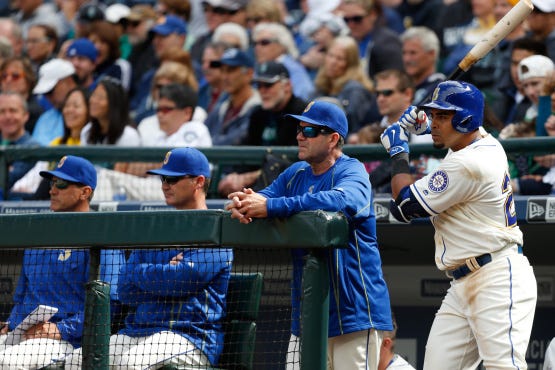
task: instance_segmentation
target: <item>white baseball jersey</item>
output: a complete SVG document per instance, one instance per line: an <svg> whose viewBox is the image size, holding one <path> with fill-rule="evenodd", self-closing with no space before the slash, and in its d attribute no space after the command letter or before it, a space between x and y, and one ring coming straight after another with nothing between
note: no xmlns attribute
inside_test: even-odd
<svg viewBox="0 0 555 370"><path fill-rule="evenodd" d="M440 270L452 269L464 263L465 259L523 244L523 236L518 226L509 175L507 157L501 145L493 136L486 134L483 138L456 152L450 150L436 170L412 184L410 189L423 208L432 216L431 220L435 229L435 263Z"/></svg>

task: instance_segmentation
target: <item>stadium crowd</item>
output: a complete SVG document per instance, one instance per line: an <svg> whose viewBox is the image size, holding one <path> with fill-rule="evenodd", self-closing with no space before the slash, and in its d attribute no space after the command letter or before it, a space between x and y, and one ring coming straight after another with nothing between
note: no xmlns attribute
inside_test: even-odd
<svg viewBox="0 0 555 370"><path fill-rule="evenodd" d="M284 0L129 0L125 1L43 0L23 0L6 3L0 11L0 86L2 94L19 94L24 98L13 108L0 107L0 129L3 145L102 145L135 146L296 145L288 126L294 125L284 114L299 114L308 101L323 97L332 98L346 110L349 126L348 144L374 143L385 128L399 118L406 107L430 97L437 84L446 79L469 49L519 1L513 0L335 0L325 2ZM486 129L501 138L553 135L555 103L555 4L549 0L533 0L534 8L530 16L461 78L482 90L486 100ZM522 194L549 194L552 190L554 157L511 156L510 160L514 189ZM12 164L5 199L46 199L38 173L50 165L45 162ZM218 188L222 196L257 182L262 169L230 167L223 171ZM145 171L160 164L152 163L129 164L115 163L108 170L144 177ZM430 158L421 158L411 164L416 177L426 173L438 162ZM366 164L369 173L379 166L378 162ZM371 179L375 188L388 181ZM182 85L164 90L166 84Z"/></svg>

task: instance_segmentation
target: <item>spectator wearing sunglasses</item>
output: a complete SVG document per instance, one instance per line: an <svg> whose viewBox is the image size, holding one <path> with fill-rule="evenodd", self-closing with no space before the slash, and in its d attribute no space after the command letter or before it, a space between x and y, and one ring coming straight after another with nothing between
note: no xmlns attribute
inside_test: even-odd
<svg viewBox="0 0 555 370"><path fill-rule="evenodd" d="M382 25L382 7L379 1L373 0L342 0L337 9L338 13L342 14L344 20L350 30L350 35L358 42L359 52L365 70L370 78L373 78L376 73L382 70L393 68L403 70L401 50L401 43L397 34L390 29Z"/></svg>
<svg viewBox="0 0 555 370"><path fill-rule="evenodd" d="M22 95L26 100L29 114L29 118L25 125L25 129L31 134L38 119L44 111L44 107L40 104L39 99L32 92L37 82L37 75L34 71L31 63L28 58L20 56L13 56L4 60L0 67L0 90L4 92L16 92Z"/></svg>
<svg viewBox="0 0 555 370"><path fill-rule="evenodd" d="M118 293L122 302L131 306L132 313L127 316L124 328L110 338L110 363L113 368L156 369L167 363L181 367L207 368L216 365L223 348L223 332L221 320L225 314L226 294L232 265L233 255L231 249L221 249L182 247L134 250L121 272ZM201 152L193 148L178 148L167 152L161 168L149 170L148 174L160 176L162 190L167 204L179 210L207 210L206 194L209 187L211 175L209 162ZM66 362L66 369L80 369L80 351L76 351Z"/></svg>
<svg viewBox="0 0 555 370"><path fill-rule="evenodd" d="M54 27L46 24L34 24L30 26L25 39L25 51L31 62L35 71L37 72L42 64L54 58L58 45L58 37Z"/></svg>
<svg viewBox="0 0 555 370"><path fill-rule="evenodd" d="M0 367L12 369L18 368L37 369L48 365L55 359L63 357L81 345L84 324L85 286L90 277L89 273L90 257L88 249L25 249L21 274L14 295L14 306L8 319L9 324L0 330L0 334L5 334L13 329L40 304L57 308L57 312L48 321L35 324L25 331L20 344L10 345L1 340L0 351ZM53 171L41 171L40 175L50 181L50 209L54 212L90 212L90 204L97 182L97 174L94 166L84 158L69 155L62 157ZM110 283L112 303L117 302L117 287L120 267L125 263L124 250L101 250L100 275L102 280Z"/></svg>
<svg viewBox="0 0 555 370"><path fill-rule="evenodd" d="M231 212L231 217L247 225L255 218L287 217L303 211L318 210L343 213L349 222L350 234L348 248L335 250L329 254L330 284L328 347L328 369L377 369L383 331L393 330L388 289L381 268L381 260L377 242L372 188L365 168L359 161L344 154L342 148L348 133L348 125L346 115L340 106L327 101L311 101L301 115L290 115L297 120L298 161L282 172L269 186L257 193L250 189L232 193L228 197L231 201L225 208ZM287 369L299 369L300 336L311 335L303 332L300 325L302 272L306 250L293 250L292 316L291 336L287 353Z"/></svg>
<svg viewBox="0 0 555 370"><path fill-rule="evenodd" d="M314 92L314 85L307 71L303 65L298 59L299 53L292 34L287 27L279 23L260 23L252 30L252 37L256 61L258 64L271 61L280 62L286 67L291 77L291 80L296 82L293 85L293 93L302 99L307 100L311 98Z"/></svg>
<svg viewBox="0 0 555 370"><path fill-rule="evenodd" d="M255 109L251 115L247 135L242 144L254 146L291 146L296 145L296 121L286 114L301 114L307 103L293 94L289 73L283 64L271 61L257 66L254 79L261 97L261 106ZM262 167L241 167L235 168L218 183L218 192L226 197L229 193L251 187L255 190L259 190L271 183L283 169L290 164L282 160L282 166L276 166L280 162L273 161L270 166L274 165L275 171L270 171L266 168L267 160Z"/></svg>
<svg viewBox="0 0 555 370"><path fill-rule="evenodd" d="M203 122L194 116L197 109L197 92L191 87L182 83L171 83L162 84L157 88L156 97L155 121L148 118L142 121L140 127L146 127L140 131L143 146L174 147L212 147L212 141L210 132ZM143 176L147 170L158 167L160 163L135 162L128 165L126 172L138 176ZM175 62L166 62L165 65Z"/></svg>

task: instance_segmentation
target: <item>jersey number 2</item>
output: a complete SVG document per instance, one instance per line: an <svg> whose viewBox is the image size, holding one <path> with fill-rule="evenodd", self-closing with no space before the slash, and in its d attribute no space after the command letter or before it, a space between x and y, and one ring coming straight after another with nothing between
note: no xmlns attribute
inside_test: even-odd
<svg viewBox="0 0 555 370"><path fill-rule="evenodd" d="M517 225L517 221L516 210L514 202L512 189L509 175L505 174L502 191L506 195L505 204L505 213L506 223L507 227L513 227Z"/></svg>

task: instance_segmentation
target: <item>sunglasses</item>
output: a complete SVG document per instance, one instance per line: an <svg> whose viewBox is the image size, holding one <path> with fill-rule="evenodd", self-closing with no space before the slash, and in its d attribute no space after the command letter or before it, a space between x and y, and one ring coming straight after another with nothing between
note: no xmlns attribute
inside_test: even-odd
<svg viewBox="0 0 555 370"><path fill-rule="evenodd" d="M80 184L60 179L55 179L57 180L50 180L50 188L55 187L60 190L63 190L67 188L71 185L80 185Z"/></svg>
<svg viewBox="0 0 555 370"><path fill-rule="evenodd" d="M321 134L326 135L328 135L335 132L327 128L311 126L305 126L297 125L297 134L302 133L302 135L306 138L314 138Z"/></svg>
<svg viewBox="0 0 555 370"><path fill-rule="evenodd" d="M220 7L213 7L205 4L203 7L203 8L205 12L210 12L219 15L234 15L239 11L237 10L233 10L227 9Z"/></svg>
<svg viewBox="0 0 555 370"><path fill-rule="evenodd" d="M348 17L343 17L343 19L347 24L351 23L360 24L364 18L366 16L364 15L358 15L354 16Z"/></svg>
<svg viewBox="0 0 555 370"><path fill-rule="evenodd" d="M174 185L181 180L187 178L194 178L195 176L188 175L182 176L172 176L160 175L160 179L163 185L165 183L169 185Z"/></svg>
<svg viewBox="0 0 555 370"><path fill-rule="evenodd" d="M132 28L138 27L141 23L141 21L128 21L127 24L128 27L134 27Z"/></svg>
<svg viewBox="0 0 555 370"><path fill-rule="evenodd" d="M384 90L377 90L376 92L376 96L384 95L382 96L387 97L388 97L395 93L395 90L391 89L386 89Z"/></svg>
<svg viewBox="0 0 555 370"><path fill-rule="evenodd" d="M256 82L258 89L268 89L272 87L278 82L281 80L279 80L275 82Z"/></svg>
<svg viewBox="0 0 555 370"><path fill-rule="evenodd" d="M26 75L22 72L15 72L7 73L9 72L5 72L1 74L2 81L3 80L7 80L9 76L10 79L11 77L11 80L16 81L24 77Z"/></svg>
<svg viewBox="0 0 555 370"><path fill-rule="evenodd" d="M253 42L254 46L260 45L262 46L266 46L272 43L273 43L277 42L277 39L261 39Z"/></svg>
<svg viewBox="0 0 555 370"><path fill-rule="evenodd" d="M159 106L156 108L156 112L159 113L166 114L174 110L180 109L176 107L163 106Z"/></svg>

